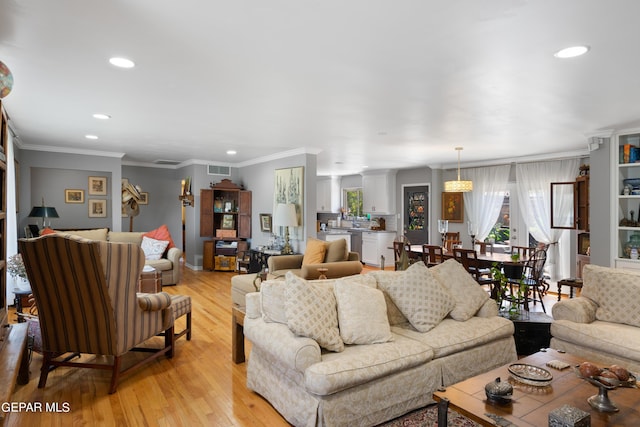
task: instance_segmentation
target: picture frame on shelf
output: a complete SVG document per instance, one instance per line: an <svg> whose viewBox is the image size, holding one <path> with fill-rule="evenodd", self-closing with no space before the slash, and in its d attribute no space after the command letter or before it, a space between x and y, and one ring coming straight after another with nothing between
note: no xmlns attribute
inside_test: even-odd
<svg viewBox="0 0 640 427"><path fill-rule="evenodd" d="M107 217L107 200L103 199L88 199L88 216L91 218L103 218Z"/></svg>
<svg viewBox="0 0 640 427"><path fill-rule="evenodd" d="M107 177L97 176L88 176L88 195L107 195Z"/></svg>
<svg viewBox="0 0 640 427"><path fill-rule="evenodd" d="M270 214L260 214L260 221L261 231L264 232L271 232L272 228L272 215Z"/></svg>
<svg viewBox="0 0 640 427"><path fill-rule="evenodd" d="M222 216L221 229L232 230L235 228L234 225L234 215L228 214L226 214Z"/></svg>
<svg viewBox="0 0 640 427"><path fill-rule="evenodd" d="M140 192L140 201L138 201L138 204L141 205L148 205L149 201L149 193L147 192Z"/></svg>
<svg viewBox="0 0 640 427"><path fill-rule="evenodd" d="M464 220L464 204L463 193L459 192L442 192L442 214L441 216L443 220L447 220L452 223L462 223Z"/></svg>
<svg viewBox="0 0 640 427"><path fill-rule="evenodd" d="M72 204L83 204L84 202L84 190L80 189L65 189L65 203Z"/></svg>
<svg viewBox="0 0 640 427"><path fill-rule="evenodd" d="M225 201L224 204L224 212L229 213L227 212L232 212L232 202L230 201Z"/></svg>

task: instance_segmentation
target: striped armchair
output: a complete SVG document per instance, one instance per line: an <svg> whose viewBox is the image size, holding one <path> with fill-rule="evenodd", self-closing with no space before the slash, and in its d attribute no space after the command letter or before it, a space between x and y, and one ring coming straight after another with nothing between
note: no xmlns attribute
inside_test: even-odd
<svg viewBox="0 0 640 427"><path fill-rule="evenodd" d="M144 253L139 246L128 243L113 243L87 240L76 236L53 234L33 239L20 239L19 244L38 310L41 329L44 356L38 388L45 386L49 370L56 366L67 366L106 369L112 371L109 393L114 393L120 377L143 364L164 354L169 358L173 356L173 318L170 307L171 299L167 293L145 294L136 294L138 279L145 262ZM58 357L69 352L111 356L110 363L74 362ZM150 351L150 356L122 370L122 357L130 350ZM165 331L164 347L158 349L147 348L138 350L135 346Z"/></svg>

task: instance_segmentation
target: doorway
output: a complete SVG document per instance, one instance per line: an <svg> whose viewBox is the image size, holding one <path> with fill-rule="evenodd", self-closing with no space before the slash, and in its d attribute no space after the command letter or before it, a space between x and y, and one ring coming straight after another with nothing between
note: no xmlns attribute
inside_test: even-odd
<svg viewBox="0 0 640 427"><path fill-rule="evenodd" d="M427 244L429 241L429 189L429 184L403 186L403 192L402 212L403 228L404 234L411 243L417 245Z"/></svg>

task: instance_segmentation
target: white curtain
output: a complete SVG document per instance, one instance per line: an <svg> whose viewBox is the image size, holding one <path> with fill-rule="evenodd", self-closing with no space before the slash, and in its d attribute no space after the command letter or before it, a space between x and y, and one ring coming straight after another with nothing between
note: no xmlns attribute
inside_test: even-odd
<svg viewBox="0 0 640 427"><path fill-rule="evenodd" d="M461 171L461 178L473 181L473 191L469 193L464 193L464 202L468 218L472 225L472 230L477 240L482 241L486 238L497 221L503 202L508 183L510 168L510 164L501 166L477 168L465 169Z"/></svg>
<svg viewBox="0 0 640 427"><path fill-rule="evenodd" d="M519 207L529 231L537 241L549 244L547 263L552 281L556 281L563 277L569 277L570 270L569 261L569 250L566 239L559 240L567 230L559 229L551 229L550 182L565 182L574 181L579 171L580 159L575 159L521 164L516 164L516 181ZM569 210L573 211L573 203L566 202L562 204L558 217L565 217L572 214ZM559 257L560 252L565 256Z"/></svg>
<svg viewBox="0 0 640 427"><path fill-rule="evenodd" d="M6 223L6 245L7 243L6 253L7 257L17 254L17 241L18 237L17 230L16 201L19 196L16 193L16 170L14 160L14 147L12 133L7 131L8 139L6 157L7 168L6 193L7 208ZM6 290L7 299L8 303L12 303L14 298L13 290L18 284L16 279L10 276L8 272L6 274L6 281L7 285Z"/></svg>

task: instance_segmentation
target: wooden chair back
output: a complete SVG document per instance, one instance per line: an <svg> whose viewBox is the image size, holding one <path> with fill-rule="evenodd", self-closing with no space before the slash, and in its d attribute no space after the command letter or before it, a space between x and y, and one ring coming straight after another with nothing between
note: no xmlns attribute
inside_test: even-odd
<svg viewBox="0 0 640 427"><path fill-rule="evenodd" d="M432 245L424 244L422 247L422 258L421 258L425 265L430 266L438 264L443 261L443 254L442 247L436 245Z"/></svg>

